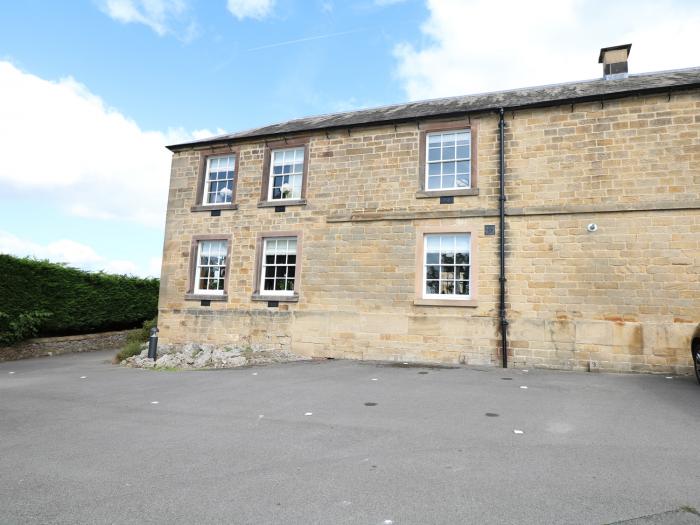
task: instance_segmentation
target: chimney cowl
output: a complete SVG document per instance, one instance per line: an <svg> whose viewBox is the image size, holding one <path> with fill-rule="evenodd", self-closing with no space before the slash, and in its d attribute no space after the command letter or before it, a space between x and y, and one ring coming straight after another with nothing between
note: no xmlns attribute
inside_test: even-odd
<svg viewBox="0 0 700 525"><path fill-rule="evenodd" d="M625 44L609 47L601 48L598 62L603 64L604 72L603 78L607 80L612 80L622 78L627 78L628 74L628 59L632 44Z"/></svg>

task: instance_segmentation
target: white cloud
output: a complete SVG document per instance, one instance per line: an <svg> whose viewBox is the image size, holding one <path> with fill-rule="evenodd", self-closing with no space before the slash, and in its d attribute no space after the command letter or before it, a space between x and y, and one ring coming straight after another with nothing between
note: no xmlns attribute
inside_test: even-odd
<svg viewBox="0 0 700 525"><path fill-rule="evenodd" d="M409 98L415 100L602 77L602 66L596 63L600 47L631 42L630 72L654 71L695 66L700 45L700 4L684 3L679 0L625 0L617 2L594 0L532 0L528 2L517 0L427 0L430 16L420 29L427 43L417 46L407 43L398 44L393 52L398 60L397 73Z"/></svg>
<svg viewBox="0 0 700 525"><path fill-rule="evenodd" d="M185 0L100 0L100 6L103 12L115 20L124 23L138 23L146 25L159 35L163 36L169 33L175 33L183 39L188 41L195 37L196 29L196 24L186 16L188 10L188 6Z"/></svg>
<svg viewBox="0 0 700 525"><path fill-rule="evenodd" d="M265 18L271 14L276 0L228 0L227 5L228 9L237 19L241 20L245 18L251 18L260 20Z"/></svg>
<svg viewBox="0 0 700 525"><path fill-rule="evenodd" d="M170 143L211 136L208 130L198 130L191 134L180 129L163 132L142 130L135 122L107 105L85 87L70 77L54 83L21 71L10 63L0 61L0 83L3 92L0 98L0 141L3 145L3 159L0 165L0 188L8 189L16 195L30 195L38 201L49 200L71 214L83 217L132 221L154 227L162 227L164 222L171 154L164 146Z"/></svg>
<svg viewBox="0 0 700 525"><path fill-rule="evenodd" d="M160 276L161 272L162 262L162 256L156 257L150 257L147 270L147 275L154 276Z"/></svg>
<svg viewBox="0 0 700 525"><path fill-rule="evenodd" d="M107 273L119 274L136 275L140 273L137 266L134 262L126 260L112 260L110 261L106 261L103 266L103 270Z"/></svg>
<svg viewBox="0 0 700 525"><path fill-rule="evenodd" d="M41 244L25 239L20 238L8 232L0 230L0 253L9 254L22 257L26 256L41 259L47 259L53 262L64 263L72 267L93 271L104 271L108 273L125 274L144 276L160 276L160 266L158 258L152 258L147 268L140 268L136 263L126 260L110 260L100 255L90 246L68 239L62 239L46 244Z"/></svg>

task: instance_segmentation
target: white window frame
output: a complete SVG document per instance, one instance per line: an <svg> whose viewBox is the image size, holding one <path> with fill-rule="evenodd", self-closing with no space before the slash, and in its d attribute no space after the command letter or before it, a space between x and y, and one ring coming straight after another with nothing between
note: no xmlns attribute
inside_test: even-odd
<svg viewBox="0 0 700 525"><path fill-rule="evenodd" d="M276 202L295 201L302 198L304 180L303 180L305 168L305 146L296 146L287 148L278 148L270 150L270 163L268 185L268 191L267 200L271 202ZM301 172L291 172L287 174L274 174L275 162L275 158L277 154L283 154L293 151L296 159L297 150L301 152ZM300 183L298 188L299 194L296 196L293 195L293 184L292 187L292 196L286 198L282 197L278 198L273 198L274 184L274 176L284 176L287 175L291 178L294 177L299 179ZM298 162L292 162L293 167Z"/></svg>
<svg viewBox="0 0 700 525"><path fill-rule="evenodd" d="M228 154L208 156L206 162L204 184L202 195L202 206L214 206L229 205L233 203L233 194L235 193L235 189L237 170L237 164L238 160L236 153L230 153ZM219 181L226 181L231 180L231 200L222 202L209 202L209 197L211 193L209 189L212 181L210 177L211 171L211 164L212 160L217 160L223 158L233 158L233 169L228 171L232 171L233 175L231 179L216 179Z"/></svg>
<svg viewBox="0 0 700 525"><path fill-rule="evenodd" d="M228 262L228 241L224 239L217 239L215 240L201 240L197 241L197 254L195 264L195 270L193 288L193 293L200 295L224 295L226 290L226 285ZM200 270L205 267L208 268L219 268L219 272L223 269L224 273L223 277L216 277L217 280L223 280L223 289L204 289L200 288ZM224 258L223 264L211 265L212 264L201 265L202 257L202 251L205 245L217 243L223 244ZM213 278L207 277L207 283Z"/></svg>
<svg viewBox="0 0 700 525"><path fill-rule="evenodd" d="M472 272L473 262L472 258L473 248L473 240L471 232L432 232L423 234L423 259L421 269L422 273L421 282L423 299L430 299L462 301L472 299L473 293L474 276ZM456 236L467 236L469 263L465 264L457 264L455 250L453 263L447 264L442 264L442 245L439 252L437 264L434 262L428 263L428 241L430 237L439 237L441 245L443 237L455 237L455 241L454 245L456 248ZM455 275L452 280L454 288L452 294L440 294L428 293L427 282L427 274L428 266L453 266ZM456 266L467 266L469 274L467 281L469 289L469 294L455 294L457 283ZM438 269L438 292L442 281L439 278L441 273Z"/></svg>
<svg viewBox="0 0 700 525"><path fill-rule="evenodd" d="M299 276L297 271L299 267L298 253L299 239L295 236L287 237L275 237L263 238L260 273L259 294L267 296L293 296L298 288L298 282ZM282 265L278 265L276 262L272 265L268 265L266 260L268 248L268 243L274 241L295 241L295 246L294 251L295 261L294 265L295 270L294 281L294 288L291 290L265 290L266 270L269 266L276 267L280 266L293 266L288 264ZM279 279L275 274L273 284ZM288 252L287 255L293 255Z"/></svg>
<svg viewBox="0 0 700 525"><path fill-rule="evenodd" d="M471 128L453 130L428 132L425 139L425 176L424 185L425 191L431 192L472 189L473 162L472 155L472 138ZM452 187L442 187L442 181L444 177L442 173L444 163L449 162L464 162L468 162L469 169L467 174L469 180L468 185L464 186L457 185L457 169L455 165L454 182ZM456 143L455 146L455 157L452 159L442 159L443 152L442 137L446 135L454 135L466 133L469 138L467 146L467 157L458 157ZM430 151L431 137L441 136L440 159L431 161L430 158ZM440 180L441 186L438 188L430 188L429 182L431 165L440 165Z"/></svg>

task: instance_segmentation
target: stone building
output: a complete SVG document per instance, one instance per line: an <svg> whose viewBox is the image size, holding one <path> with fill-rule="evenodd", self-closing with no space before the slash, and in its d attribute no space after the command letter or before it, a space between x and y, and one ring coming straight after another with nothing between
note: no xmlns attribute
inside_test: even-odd
<svg viewBox="0 0 700 525"><path fill-rule="evenodd" d="M159 309L161 341L174 344L189 342L288 350L301 355L338 358L441 362L577 369L690 372L690 345L700 317L700 68L635 75L627 75L628 45L601 50L605 75L596 80L418 102L295 120L220 137L170 146L173 156L167 215Z"/></svg>

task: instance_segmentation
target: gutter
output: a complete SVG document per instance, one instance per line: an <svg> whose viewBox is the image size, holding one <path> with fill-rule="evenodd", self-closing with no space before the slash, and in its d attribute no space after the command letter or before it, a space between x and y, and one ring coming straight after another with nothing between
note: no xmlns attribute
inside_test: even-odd
<svg viewBox="0 0 700 525"><path fill-rule="evenodd" d="M501 345L502 365L503 369L508 367L507 338L507 328L508 324L505 299L506 287L505 258L505 203L506 199L505 190L505 132L504 109L499 107L499 215L499 263L500 267L499 280L500 287L499 294L499 313L501 337Z"/></svg>

